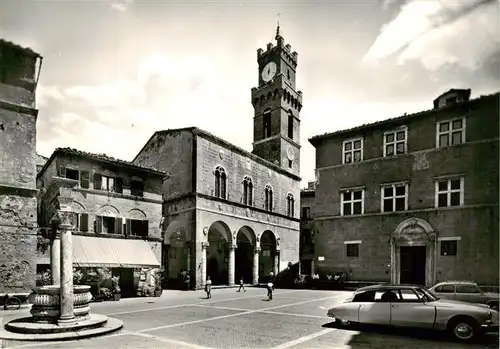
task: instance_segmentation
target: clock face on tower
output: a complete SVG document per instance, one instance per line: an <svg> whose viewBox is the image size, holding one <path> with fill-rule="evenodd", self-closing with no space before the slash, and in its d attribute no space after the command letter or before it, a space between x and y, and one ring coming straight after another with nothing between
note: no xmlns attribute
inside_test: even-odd
<svg viewBox="0 0 500 349"><path fill-rule="evenodd" d="M263 69L261 74L262 78L263 81L266 82L270 81L274 76L275 75L277 70L277 67L276 63L272 62L269 62Z"/></svg>

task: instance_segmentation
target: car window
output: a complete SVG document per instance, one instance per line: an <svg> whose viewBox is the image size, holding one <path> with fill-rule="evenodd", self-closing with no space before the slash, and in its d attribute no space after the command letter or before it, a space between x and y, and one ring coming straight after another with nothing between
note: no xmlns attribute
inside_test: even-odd
<svg viewBox="0 0 500 349"><path fill-rule="evenodd" d="M398 301L401 299L398 295L398 290L386 290L384 291L377 291L375 294L375 302L393 302Z"/></svg>
<svg viewBox="0 0 500 349"><path fill-rule="evenodd" d="M353 301L351 302L373 302L374 300L375 295L375 291L367 291L355 295Z"/></svg>
<svg viewBox="0 0 500 349"><path fill-rule="evenodd" d="M479 289L474 285L470 284L465 284L461 285L457 285L456 288L456 293L480 293Z"/></svg>
<svg viewBox="0 0 500 349"><path fill-rule="evenodd" d="M454 293L455 289L455 286L453 285L449 285L443 285L436 287L435 292L442 293Z"/></svg>
<svg viewBox="0 0 500 349"><path fill-rule="evenodd" d="M404 302L420 302L420 300L416 293L411 289L401 289L400 291L401 301Z"/></svg>

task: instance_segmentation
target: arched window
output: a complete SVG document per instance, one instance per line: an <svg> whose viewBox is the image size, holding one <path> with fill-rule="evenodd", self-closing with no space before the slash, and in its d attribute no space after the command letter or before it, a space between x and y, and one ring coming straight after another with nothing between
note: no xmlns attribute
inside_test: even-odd
<svg viewBox="0 0 500 349"><path fill-rule="evenodd" d="M226 173L223 167L219 166L218 166L215 171L215 196L219 198L226 199Z"/></svg>
<svg viewBox="0 0 500 349"><path fill-rule="evenodd" d="M250 206L252 206L253 198L253 185L252 181L250 177L246 176L243 181L243 204Z"/></svg>
<svg viewBox="0 0 500 349"><path fill-rule="evenodd" d="M271 211L272 213L273 209L273 191L271 186L270 185L266 185L265 190L265 210Z"/></svg>
<svg viewBox="0 0 500 349"><path fill-rule="evenodd" d="M287 216L294 217L294 198L293 194L289 193L287 196Z"/></svg>

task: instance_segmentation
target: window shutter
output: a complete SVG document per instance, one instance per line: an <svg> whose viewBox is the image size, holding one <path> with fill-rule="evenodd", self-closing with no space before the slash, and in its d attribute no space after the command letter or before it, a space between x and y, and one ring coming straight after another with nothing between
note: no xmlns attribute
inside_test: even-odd
<svg viewBox="0 0 500 349"><path fill-rule="evenodd" d="M72 216L72 220L73 228L77 230L78 232L78 222L79 214L77 213L73 213Z"/></svg>
<svg viewBox="0 0 500 349"><path fill-rule="evenodd" d="M123 178L117 177L115 180L115 192L118 193L123 193Z"/></svg>
<svg viewBox="0 0 500 349"><path fill-rule="evenodd" d="M88 232L88 214L86 213L82 213L80 216L80 231L84 232Z"/></svg>
<svg viewBox="0 0 500 349"><path fill-rule="evenodd" d="M60 166L59 175L59 177L66 178L66 170L65 166Z"/></svg>
<svg viewBox="0 0 500 349"><path fill-rule="evenodd" d="M95 232L98 233L102 233L102 217L100 216L96 216L95 225Z"/></svg>
<svg viewBox="0 0 500 349"><path fill-rule="evenodd" d="M130 236L131 234L131 219L126 219L126 232L125 232L127 236Z"/></svg>
<svg viewBox="0 0 500 349"><path fill-rule="evenodd" d="M121 217L117 217L116 219L115 217L115 233L118 234L122 234L122 219Z"/></svg>
<svg viewBox="0 0 500 349"><path fill-rule="evenodd" d="M97 173L95 173L94 176L94 189L97 190L101 190L102 186L102 175Z"/></svg>
<svg viewBox="0 0 500 349"><path fill-rule="evenodd" d="M89 188L89 172L87 171L81 171L80 178L80 184L81 188Z"/></svg>

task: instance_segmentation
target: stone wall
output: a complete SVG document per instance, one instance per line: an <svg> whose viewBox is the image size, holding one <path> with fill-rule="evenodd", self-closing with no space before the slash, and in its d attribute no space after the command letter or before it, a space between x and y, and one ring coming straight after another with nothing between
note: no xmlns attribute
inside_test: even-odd
<svg viewBox="0 0 500 349"><path fill-rule="evenodd" d="M253 198L254 201L253 206L257 208L264 209L265 205L265 186L269 184L273 189L273 212L284 215L287 213L287 194L292 193L295 199L294 210L294 217L299 218L300 198L300 182L297 180L263 165L248 157L202 137L197 137L197 184L198 192L207 195L213 196L215 179L214 174L216 166L221 166L225 169L227 176L227 200L231 202L243 203L243 181L245 176L249 176L252 180L254 193Z"/></svg>
<svg viewBox="0 0 500 349"><path fill-rule="evenodd" d="M316 159L319 176L315 192L314 215L320 233L316 235L315 255L325 257L325 261L318 261L318 267L334 272L346 268L352 271L352 279L385 281L390 278L390 262L389 235L404 219L412 217L421 218L429 222L439 237L460 237L458 256L440 256L438 243L437 270L436 277L437 281L449 278L470 279L483 283L498 283L498 229L499 163L499 102L497 94L452 107L425 112L410 118L396 120L335 135L316 143ZM448 208L435 208L435 180L451 176L464 177L464 206ZM466 116L466 143L443 148L436 148L436 122L452 119L461 116ZM406 182L408 186L408 211L397 213L381 213L381 185L395 182ZM340 216L340 190L355 187L364 187L364 214L356 216ZM383 134L399 126L407 126L407 154L383 158ZM363 162L342 165L342 141L363 136ZM360 258L346 257L344 241L362 240L359 250Z"/></svg>
<svg viewBox="0 0 500 349"><path fill-rule="evenodd" d="M389 243L391 234L399 224L407 218L421 218L428 222L437 233L438 238L449 237L459 237L456 256L440 256L440 244L438 240L436 260L437 269L435 282L452 279L465 280L473 280L481 284L498 284L499 266L498 250L499 242L498 234L499 228L498 207L467 207L455 209L432 210L409 213L399 213L340 218L316 221L317 229L315 248L316 262L317 268L324 273L348 270L350 280L371 281L390 281L390 268L391 260ZM360 240L359 251L359 257L347 257L345 241L357 241ZM318 261L317 256L323 256L325 261Z"/></svg>

